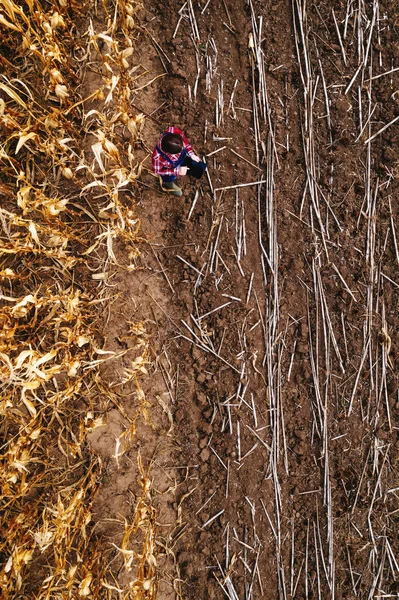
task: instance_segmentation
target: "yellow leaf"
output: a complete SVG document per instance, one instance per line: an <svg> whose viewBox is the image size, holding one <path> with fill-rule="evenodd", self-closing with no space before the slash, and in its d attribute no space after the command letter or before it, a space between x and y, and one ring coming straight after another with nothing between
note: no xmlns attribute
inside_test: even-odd
<svg viewBox="0 0 399 600"><path fill-rule="evenodd" d="M119 158L119 152L116 146L110 141L106 139L105 138L104 143L105 147L110 156L115 159L115 160Z"/></svg>
<svg viewBox="0 0 399 600"><path fill-rule="evenodd" d="M69 96L69 94L68 90L66 86L61 84L57 84L55 87L55 92L57 96L58 97L62 99L63 99Z"/></svg>
<svg viewBox="0 0 399 600"><path fill-rule="evenodd" d="M66 27L65 22L62 16L57 12L56 12L52 15L51 20L51 27L54 29L58 27L60 28L64 28Z"/></svg>
<svg viewBox="0 0 399 600"><path fill-rule="evenodd" d="M23 187L17 192L17 202L18 206L24 210L24 212L27 206L27 202L29 199L29 195L30 191L32 188L32 186L28 185Z"/></svg>
<svg viewBox="0 0 399 600"><path fill-rule="evenodd" d="M30 222L29 227L30 228L28 228L33 240L39 245L40 245L40 242L37 234L37 230L35 224L32 222Z"/></svg>
<svg viewBox="0 0 399 600"><path fill-rule="evenodd" d="M5 566L4 571L6 573L8 573L11 569L13 561L13 560L12 556L10 556Z"/></svg>
<svg viewBox="0 0 399 600"><path fill-rule="evenodd" d="M74 578L76 572L78 567L78 565L71 566L68 572L68 578L70 579Z"/></svg>
<svg viewBox="0 0 399 600"><path fill-rule="evenodd" d="M73 177L73 173L71 169L68 167L64 167L62 170L62 174L65 178L70 179Z"/></svg>
<svg viewBox="0 0 399 600"><path fill-rule="evenodd" d="M33 350L23 350L18 356L15 365L15 369L20 369L22 365L25 361L26 359L31 357L35 354ZM30 303L31 299L29 297L25 297L23 301L14 307L15 308L16 308L20 305L24 305L25 304L29 301ZM31 298L33 299L33 295Z"/></svg>
<svg viewBox="0 0 399 600"><path fill-rule="evenodd" d="M21 98L18 94L15 93L13 89L4 84L0 83L0 89L4 91L16 102L22 106L26 109L28 109L27 105L26 104Z"/></svg>
<svg viewBox="0 0 399 600"><path fill-rule="evenodd" d="M47 362L56 356L58 350L54 349L53 349L47 353L40 358L40 359L35 362L33 366L36 368L43 364Z"/></svg>
<svg viewBox="0 0 399 600"><path fill-rule="evenodd" d="M32 417L36 417L37 413L37 412L34 405L33 404L28 398L27 399L23 393L22 398L22 400Z"/></svg>
<svg viewBox="0 0 399 600"><path fill-rule="evenodd" d="M31 295L27 295L24 299L14 306L11 310L11 314L17 318L23 316L27 314L28 310L29 309L25 308L28 303L34 304L36 302L35 298Z"/></svg>
<svg viewBox="0 0 399 600"><path fill-rule="evenodd" d="M6 20L4 16L1 13L0 16L0 24L1 24L15 31L23 33L22 32L22 30L10 22Z"/></svg>
<svg viewBox="0 0 399 600"><path fill-rule="evenodd" d="M30 133L20 136L20 138L16 147L15 153L16 155L19 151L25 144L29 139L37 138L37 136L34 132L30 132Z"/></svg>
<svg viewBox="0 0 399 600"><path fill-rule="evenodd" d="M91 146L92 150L96 160L102 172L104 172L105 171L101 156L102 150L102 144L101 142L97 142L97 143ZM91 185L96 182L91 182L93 183L88 185Z"/></svg>
<svg viewBox="0 0 399 600"><path fill-rule="evenodd" d="M122 51L121 55L123 58L127 58L133 54L133 48L129 46L130 47L128 47Z"/></svg>
<svg viewBox="0 0 399 600"><path fill-rule="evenodd" d="M29 382L24 382L23 389L26 390L34 390L38 388L41 384L41 382L37 379Z"/></svg>
<svg viewBox="0 0 399 600"><path fill-rule="evenodd" d="M90 587L92 579L92 575L88 574L82 581L79 586L79 595L84 597L89 595L90 593Z"/></svg>

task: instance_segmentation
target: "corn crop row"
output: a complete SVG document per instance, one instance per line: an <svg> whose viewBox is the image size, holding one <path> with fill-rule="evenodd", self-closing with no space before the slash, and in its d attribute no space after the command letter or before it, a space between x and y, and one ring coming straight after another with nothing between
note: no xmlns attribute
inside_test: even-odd
<svg viewBox="0 0 399 600"><path fill-rule="evenodd" d="M106 292L95 296L90 281L100 280L110 264L117 263L115 240L129 248L130 268L134 270L139 226L132 205L121 199L121 192L133 188L142 167L134 156L145 118L132 113L128 105L135 69L130 65L133 49L131 38L138 4L118 0L115 4L72 1L0 0L0 131L0 226L0 378L2 389L0 404L0 515L0 586L2 599L137 598L155 598L155 514L151 504L150 481L140 462L142 495L137 504L133 521L126 524L121 549L112 548L93 533L91 507L101 477L101 461L88 450L86 435L104 423L100 408L104 410L117 394L101 375L100 366L111 357L102 347L101 313L107 302ZM142 324L131 325L140 350L124 377L136 387L137 415L145 413L145 399L138 380L145 371L149 342ZM121 589L109 565L118 551L131 575L131 583ZM93 90L85 83L86 68L96 62L99 73ZM81 266L93 271L101 265L101 275L82 282L77 275ZM127 148L122 152L121 129L131 133ZM132 551L133 537L141 542L141 552ZM129 440L125 435L122 448L127 449Z"/></svg>

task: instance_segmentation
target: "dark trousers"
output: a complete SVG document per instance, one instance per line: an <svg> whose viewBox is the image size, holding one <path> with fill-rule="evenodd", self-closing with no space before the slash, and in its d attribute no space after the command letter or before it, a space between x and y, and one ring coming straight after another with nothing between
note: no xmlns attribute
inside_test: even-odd
<svg viewBox="0 0 399 600"><path fill-rule="evenodd" d="M207 167L206 163L201 161L194 161L191 157L187 155L181 165L182 166L188 167L187 174L192 177L200 179ZM171 182L176 180L176 176L172 175L161 176L164 183Z"/></svg>
<svg viewBox="0 0 399 600"><path fill-rule="evenodd" d="M187 174L192 177L200 179L207 167L206 163L201 161L198 162L193 160L188 154L183 161L182 166L188 167Z"/></svg>

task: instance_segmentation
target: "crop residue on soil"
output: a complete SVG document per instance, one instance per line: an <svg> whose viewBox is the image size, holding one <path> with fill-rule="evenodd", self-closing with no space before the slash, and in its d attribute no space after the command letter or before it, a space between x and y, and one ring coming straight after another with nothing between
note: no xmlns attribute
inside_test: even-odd
<svg viewBox="0 0 399 600"><path fill-rule="evenodd" d="M144 193L142 210L145 231L147 211L162 216L164 244L156 249L173 290L173 312L163 320L171 335L167 344L175 377L174 416L180 447L176 458L189 467L180 494L186 528L176 545L185 597L228 598L354 598L395 597L398 548L395 532L396 509L398 396L396 371L397 291L397 179L398 157L395 123L378 133L397 116L397 12L391 3L319 5L306 3L212 2L206 4L163 3L150 8L146 27L160 44L159 58L169 75L158 82L157 115L160 127L173 121L185 130L196 148L208 156L210 180L197 187L184 181L185 196L178 202ZM222 190L231 186L264 180L262 184Z"/></svg>

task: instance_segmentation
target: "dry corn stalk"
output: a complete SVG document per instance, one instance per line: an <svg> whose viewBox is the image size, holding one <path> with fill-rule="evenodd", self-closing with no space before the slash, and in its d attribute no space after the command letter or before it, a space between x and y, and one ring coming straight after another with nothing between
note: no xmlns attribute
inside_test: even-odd
<svg viewBox="0 0 399 600"><path fill-rule="evenodd" d="M132 44L130 38L138 3L119 1L107 11L107 0L102 3L105 31L96 31L90 24L87 37L78 34L75 23L88 16L95 4L61 0L50 4L35 0L0 0L1 43L12 60L1 56L0 95L0 167L2 171L0 221L0 378L3 392L0 402L0 429L2 440L0 480L2 490L0 552L6 558L0 571L1 598L7 600L33 596L38 600L88 598L155 598L155 514L151 502L149 477L139 462L143 494L136 507L133 521L127 525L121 551L134 575L131 586L122 590L116 584L106 558L116 550L91 534L91 506L100 477L101 461L86 450L86 435L104 422L99 412L99 397L103 408L118 393L100 377L101 363L111 357L101 349L96 299L76 281L74 269L86 266L92 254L117 263L115 240L132 245L138 236L139 224L130 205L126 205L120 195L140 176L141 166L135 158L135 144L141 137L145 117L132 113L129 102L130 92L137 74L131 64ZM137 415L149 415L139 379L146 371L149 341L142 324L131 324L138 351L118 383L132 382L136 388ZM97 89L77 95L82 65L74 56L99 61L104 71ZM137 417L122 441L125 452L137 425ZM131 135L129 144L124 148L120 132L123 126ZM86 143L85 138L95 130L96 142ZM130 247L133 268L136 251Z"/></svg>

